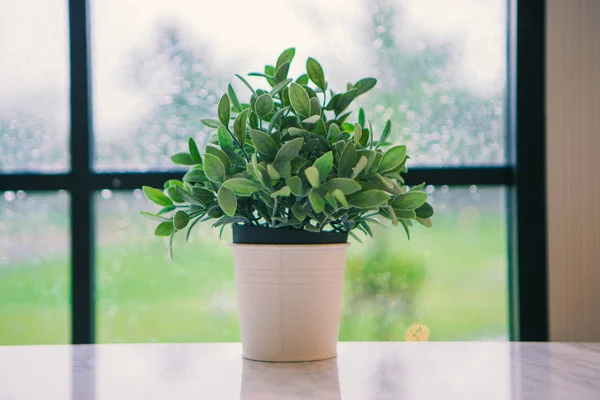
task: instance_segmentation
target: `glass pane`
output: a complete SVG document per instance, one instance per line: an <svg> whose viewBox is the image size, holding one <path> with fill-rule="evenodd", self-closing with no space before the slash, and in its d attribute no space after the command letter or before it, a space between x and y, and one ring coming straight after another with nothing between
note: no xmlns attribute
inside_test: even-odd
<svg viewBox="0 0 600 400"><path fill-rule="evenodd" d="M425 324L431 332L431 340L447 340L508 339L508 271L505 216L505 190L501 188L451 187L428 187L438 213L432 229L414 227L410 243L401 229L376 229L376 239L353 244L349 252L340 339L357 341L404 340L407 328L413 324ZM136 342L239 341L237 309L231 250L228 246L229 232L219 242L218 233L207 224L197 227L188 244L175 241L175 262L168 261L165 241L151 236L155 223L142 219L136 212L152 209L139 190L133 192L117 192L105 190L96 195L98 240L97 263L98 341L103 342Z"/></svg>
<svg viewBox="0 0 600 400"><path fill-rule="evenodd" d="M31 193L6 191L0 193L0 345L33 344L65 344L70 342L70 258L69 254L70 242L68 208L69 198L66 192L42 193Z"/></svg>
<svg viewBox="0 0 600 400"><path fill-rule="evenodd" d="M505 160L504 103L506 53L506 0L459 0L450 2L443 0L346 0L323 2L319 0L293 1L262 1L224 0L207 5L193 0L145 1L142 13L136 0L106 0L93 3L94 104L97 151L95 165L98 170L153 169L173 168L167 156L184 147L188 136L195 136L200 143L206 142L207 131L199 122L200 118L211 115L228 82L232 83L242 98L247 99L249 93L232 74L259 70L267 63L273 63L285 47L297 46L297 56L291 72L295 77L302 73L307 55L320 59L332 88L344 89L346 83L371 75L381 80L379 86L361 101L377 132L381 133L386 118L393 120L393 139L408 144L414 165L502 164ZM264 20L266 9L273 18L267 23L251 23Z"/></svg>
<svg viewBox="0 0 600 400"><path fill-rule="evenodd" d="M2 58L0 65L0 93L0 172L12 171L62 172L69 169L68 164L69 160L67 147L69 123L68 36L67 0L21 0L4 2L0 16L0 51Z"/></svg>

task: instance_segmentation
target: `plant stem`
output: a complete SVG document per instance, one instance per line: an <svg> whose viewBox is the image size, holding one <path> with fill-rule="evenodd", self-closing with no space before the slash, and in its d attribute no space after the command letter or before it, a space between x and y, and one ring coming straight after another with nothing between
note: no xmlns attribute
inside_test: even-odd
<svg viewBox="0 0 600 400"><path fill-rule="evenodd" d="M271 221L271 225L274 229L276 222L273 218L277 216L276 215L278 210L278 197L275 197L274 201L274 205L273 210Z"/></svg>
<svg viewBox="0 0 600 400"><path fill-rule="evenodd" d="M241 144L238 140L236 136L229 130L229 127L226 127L227 130L234 140L243 153L246 159L246 161L250 162L250 159L248 155Z"/></svg>

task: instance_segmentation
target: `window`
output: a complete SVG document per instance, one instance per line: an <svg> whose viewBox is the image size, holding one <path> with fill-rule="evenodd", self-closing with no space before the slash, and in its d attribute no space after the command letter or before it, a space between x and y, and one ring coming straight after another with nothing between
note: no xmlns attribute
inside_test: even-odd
<svg viewBox="0 0 600 400"><path fill-rule="evenodd" d="M5 174L0 182L4 197L0 232L7 232L0 242L0 284L27 288L0 292L0 315L15 313L5 319L11 329L0 328L0 343L64 343L70 313L72 342L239 341L231 251L209 226L197 230L191 244L176 243L176 263L168 262L165 249L136 212L149 207L138 188L144 185L159 187L165 179L182 175L168 156L184 146L188 135L205 144L208 132L198 119L213 112L222 90L230 81L241 94L244 88L232 79L234 73L254 70L292 44L298 48L297 59L315 56L338 86L370 74L382 82L361 104L376 123L392 118L396 140L407 144L412 154L408 185L426 181L437 210L434 230L414 230L410 243L400 230L377 230L375 239L353 244L349 250L340 340L402 340L407 326L418 321L430 327L433 340L545 339L545 306L527 294L542 294L545 269L545 243L531 239L545 230L545 217L539 211L544 192L523 194L523 184L543 185L543 159L536 155L544 131L537 124L543 116L543 99L536 84L543 71L543 61L515 65L516 52L544 43L537 9L514 16L517 4L506 5L506 0L448 2L392 0L312 1L250 2L227 0L208 6L192 1L146 2L142 13L137 2L109 0L89 4L84 0L70 0L68 24L65 16L53 20L55 36L40 34L35 43L46 51L65 77L66 59L70 60L70 168L65 145L51 138L66 136L66 80L55 84L65 101L51 102L53 109L19 111L29 123L40 117L35 128L27 128L12 115L0 115L0 170ZM247 21L261 18L267 8L271 14L288 16L249 28ZM45 105L28 99L46 86L28 83L24 104ZM540 36L530 33L514 36L518 24L528 22ZM70 56L57 60L64 49L49 51L49 46L65 45L69 31ZM47 327L35 337L19 336L18 332L31 331L41 321ZM526 100L533 111L518 114L514 106ZM513 135L524 127L531 129L529 136ZM299 74L303 64L297 61L290 73ZM25 251L23 243L36 246L37 252ZM71 238L70 271L66 241ZM10 81L18 92L21 78ZM16 146L23 139L29 148ZM68 310L69 289L73 302ZM219 29L226 25L244 28Z"/></svg>

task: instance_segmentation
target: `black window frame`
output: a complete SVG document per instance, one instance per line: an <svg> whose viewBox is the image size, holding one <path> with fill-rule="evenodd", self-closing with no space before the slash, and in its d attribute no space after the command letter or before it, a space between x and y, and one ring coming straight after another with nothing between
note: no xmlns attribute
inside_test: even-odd
<svg viewBox="0 0 600 400"><path fill-rule="evenodd" d="M545 96L545 0L508 0L507 81L506 121L507 139L507 163L503 166L449 167L415 167L407 177L407 185L416 184L425 181L433 185L465 185L502 186L507 188L507 216L508 220L510 339L524 341L548 341L547 241L546 200ZM94 192L104 189L132 189L147 185L159 187L167 179L180 178L182 172L94 172L93 166L91 60L89 18L89 0L70 0L68 9L70 70L70 143L71 171L63 174L24 173L2 174L0 181L0 190L51 191L64 189L70 193L71 245L71 340L73 344L95 344L95 271Z"/></svg>

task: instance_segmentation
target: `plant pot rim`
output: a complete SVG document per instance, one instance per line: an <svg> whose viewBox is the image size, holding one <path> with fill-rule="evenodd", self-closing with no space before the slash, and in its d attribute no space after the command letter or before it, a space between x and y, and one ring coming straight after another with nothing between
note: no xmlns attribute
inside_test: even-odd
<svg viewBox="0 0 600 400"><path fill-rule="evenodd" d="M348 245L348 233L332 232L313 232L281 228L270 228L240 225L232 224L233 240L233 245L272 245L298 246L305 245L311 245L312 248L316 245L337 245L344 244Z"/></svg>

